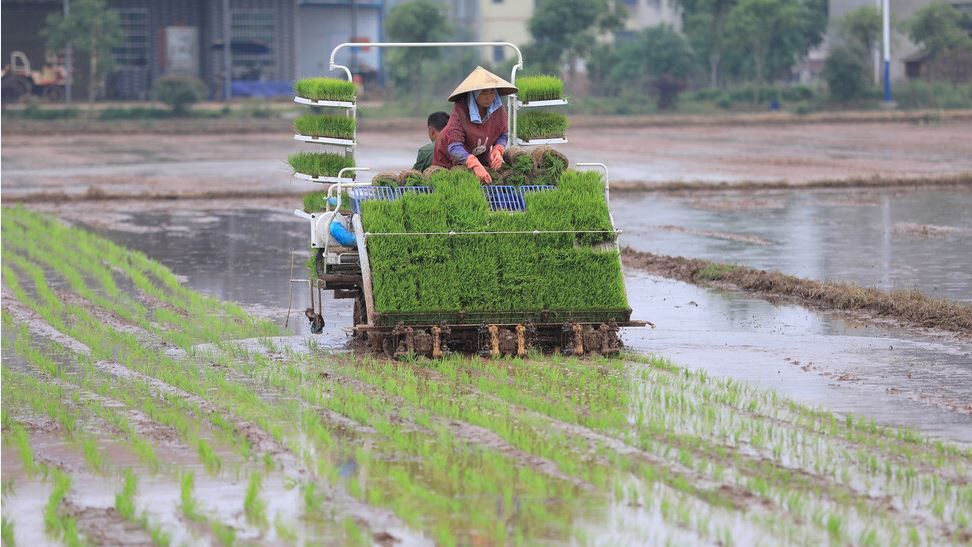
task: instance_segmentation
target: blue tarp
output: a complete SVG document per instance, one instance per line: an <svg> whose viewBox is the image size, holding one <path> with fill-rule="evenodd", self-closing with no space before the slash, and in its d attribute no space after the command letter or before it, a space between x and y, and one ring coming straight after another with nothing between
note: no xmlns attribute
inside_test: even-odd
<svg viewBox="0 0 972 547"><path fill-rule="evenodd" d="M231 95L234 97L268 97L293 96L293 82L288 80L258 81L241 81L232 81L231 86Z"/></svg>

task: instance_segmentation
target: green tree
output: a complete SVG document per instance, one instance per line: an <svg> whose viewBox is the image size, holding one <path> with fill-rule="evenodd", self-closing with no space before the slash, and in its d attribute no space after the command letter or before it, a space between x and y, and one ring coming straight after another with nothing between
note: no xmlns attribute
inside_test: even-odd
<svg viewBox="0 0 972 547"><path fill-rule="evenodd" d="M608 64L605 75L607 87L615 93L638 90L640 94L647 91L655 97L658 110L673 109L680 92L686 88L688 79L696 65L691 48L683 36L668 25L660 25L644 30L634 39L621 44L616 49L613 57L598 59Z"/></svg>
<svg viewBox="0 0 972 547"><path fill-rule="evenodd" d="M579 59L587 57L594 47L599 34L620 29L623 25L625 12L622 7L608 0L539 0L528 25L534 41L525 48L531 59L536 59L537 67L553 72L558 72L563 63L567 63L570 82L574 81L576 74L576 64Z"/></svg>
<svg viewBox="0 0 972 547"><path fill-rule="evenodd" d="M839 30L842 37L867 52L872 51L877 46L882 34L882 18L880 10L874 6L861 6L847 13L839 22Z"/></svg>
<svg viewBox="0 0 972 547"><path fill-rule="evenodd" d="M831 97L840 102L849 102L861 97L867 89L866 64L860 53L860 45L843 45L832 49L827 59L822 75L827 82Z"/></svg>
<svg viewBox="0 0 972 547"><path fill-rule="evenodd" d="M717 86L719 82L720 66L724 55L726 27L729 12L736 4L738 0L675 0L682 12L683 29L698 57L707 61L709 76L709 85L713 87Z"/></svg>
<svg viewBox="0 0 972 547"><path fill-rule="evenodd" d="M746 53L753 63L752 68L755 77L754 102L758 100L758 91L767 77L767 64L772 50L777 56L789 60L788 65L792 64L799 48L800 42L804 42L804 26L800 18L801 12L801 4L794 0L742 0L730 11L727 22L727 34L735 48Z"/></svg>
<svg viewBox="0 0 972 547"><path fill-rule="evenodd" d="M47 38L47 47L52 50L60 50L70 44L75 51L89 54L88 78L88 95L89 103L93 101L105 77L113 68L112 49L120 44L123 38L119 15L107 7L106 0L72 0L69 15L57 13L48 15L45 26L40 34Z"/></svg>
<svg viewBox="0 0 972 547"><path fill-rule="evenodd" d="M175 115L185 115L192 104L204 100L208 95L208 89L204 82L198 78L193 76L168 75L156 79L153 83L151 91L152 98L170 106Z"/></svg>
<svg viewBox="0 0 972 547"><path fill-rule="evenodd" d="M391 42L429 42L444 41L448 39L451 31L447 20L440 6L430 0L417 0L401 4L392 9L385 20L385 34ZM393 48L388 51L387 58L391 78L398 85L412 91L418 102L415 107L420 106L426 79L423 74L423 62L438 59L441 54L441 48Z"/></svg>
<svg viewBox="0 0 972 547"><path fill-rule="evenodd" d="M908 23L909 36L913 42L921 45L929 55L929 76L944 78L956 83L972 78L972 38L964 28L972 26L972 18L948 4L934 3L917 10Z"/></svg>

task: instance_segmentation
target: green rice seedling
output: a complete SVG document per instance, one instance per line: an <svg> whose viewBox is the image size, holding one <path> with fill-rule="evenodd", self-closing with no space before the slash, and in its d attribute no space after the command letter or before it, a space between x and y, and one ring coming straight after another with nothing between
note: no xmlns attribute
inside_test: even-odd
<svg viewBox="0 0 972 547"><path fill-rule="evenodd" d="M516 85L518 89L517 96L521 102L527 103L534 101L554 100L563 98L563 83L561 79L554 76L544 75L538 75L536 76L523 76L517 80Z"/></svg>
<svg viewBox="0 0 972 547"><path fill-rule="evenodd" d="M215 521L210 521L210 528L220 544L226 547L230 547L234 545L236 540L236 529L221 522Z"/></svg>
<svg viewBox="0 0 972 547"><path fill-rule="evenodd" d="M307 136L320 137L325 137L350 140L354 138L356 125L354 118L350 117L335 115L305 115L299 117L294 120L294 127L297 133Z"/></svg>
<svg viewBox="0 0 972 547"><path fill-rule="evenodd" d="M348 545L362 546L371 544L370 538L368 536L358 525L353 518L348 517L344 521L344 527L345 539Z"/></svg>
<svg viewBox="0 0 972 547"><path fill-rule="evenodd" d="M22 464L28 477L33 476L39 469L38 465L35 461L32 448L29 439L29 435L22 425L12 421L9 427L13 439L21 459Z"/></svg>
<svg viewBox="0 0 972 547"><path fill-rule="evenodd" d="M5 517L0 517L0 538L5 546L15 547L16 545L14 530L14 523Z"/></svg>
<svg viewBox="0 0 972 547"><path fill-rule="evenodd" d="M253 472L250 476L244 501L244 512L247 522L263 529L267 526L266 502L260 498L260 490L262 487L262 475L258 472Z"/></svg>
<svg viewBox="0 0 972 547"><path fill-rule="evenodd" d="M308 193L303 197L304 211L310 213L314 213L326 210L327 193L323 191Z"/></svg>
<svg viewBox="0 0 972 547"><path fill-rule="evenodd" d="M53 538L62 538L67 541L65 534L68 530L66 524L67 519L60 514L59 510L61 503L71 487L71 476L61 471L56 469L51 472L53 479L53 485L52 490L44 509L43 519L45 525L45 529Z"/></svg>
<svg viewBox="0 0 972 547"><path fill-rule="evenodd" d="M556 112L536 111L527 111L519 114L517 120L517 137L522 140L526 141L540 139L546 139L563 138L566 134L566 130L568 126L567 116Z"/></svg>
<svg viewBox="0 0 972 547"><path fill-rule="evenodd" d="M124 479L122 490L115 495L115 507L119 514L125 519L133 522L136 520L135 509L135 497L137 489L137 478L130 468L126 468L123 475Z"/></svg>
<svg viewBox="0 0 972 547"><path fill-rule="evenodd" d="M183 515L191 521L200 521L204 518L199 512L198 504L194 497L194 474L190 471L185 471L180 478L180 507Z"/></svg>
<svg viewBox="0 0 972 547"><path fill-rule="evenodd" d="M354 158L342 154L301 152L292 154L288 158L288 163L295 172L320 177L337 177L340 171L345 168L354 167Z"/></svg>
<svg viewBox="0 0 972 547"><path fill-rule="evenodd" d="M274 522L274 529L278 538L287 544L296 545L298 542L298 536L296 531L293 527L286 524L279 512L275 515Z"/></svg>
<svg viewBox="0 0 972 547"><path fill-rule="evenodd" d="M351 82L341 79L322 77L314 77L312 78L306 78L295 81L294 86L294 91L297 96L313 100L341 101L348 102L354 102L356 97L356 86Z"/></svg>

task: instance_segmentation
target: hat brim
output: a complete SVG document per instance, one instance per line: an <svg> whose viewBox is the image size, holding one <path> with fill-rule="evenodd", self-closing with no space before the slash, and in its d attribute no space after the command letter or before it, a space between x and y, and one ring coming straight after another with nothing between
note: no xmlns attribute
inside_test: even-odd
<svg viewBox="0 0 972 547"><path fill-rule="evenodd" d="M467 93L474 91L479 91L487 89L496 89L499 96L506 96L512 94L517 93L518 89L511 83L479 66L464 79L449 97L449 101L456 102Z"/></svg>

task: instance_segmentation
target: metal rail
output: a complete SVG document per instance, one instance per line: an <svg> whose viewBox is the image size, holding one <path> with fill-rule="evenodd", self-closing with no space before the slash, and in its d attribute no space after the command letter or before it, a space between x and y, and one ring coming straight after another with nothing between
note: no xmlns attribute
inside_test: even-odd
<svg viewBox="0 0 972 547"><path fill-rule="evenodd" d="M343 70L349 82L353 82L353 77L350 68L335 62L336 55L342 48L380 48L401 47L405 48L432 47L491 47L500 46L513 48L517 56L517 62L512 68L510 82L515 86L517 70L523 70L523 57L519 47L512 43L496 41L498 42L379 42L373 43L345 42L338 45L332 50L329 59L329 70ZM517 114L515 106L516 94L511 94L508 98L508 130L511 136L511 142L515 137L517 125Z"/></svg>

